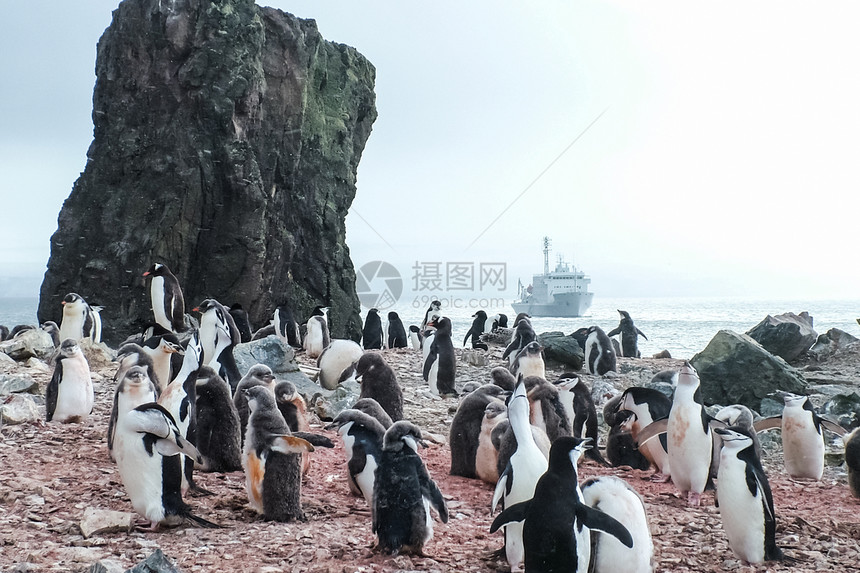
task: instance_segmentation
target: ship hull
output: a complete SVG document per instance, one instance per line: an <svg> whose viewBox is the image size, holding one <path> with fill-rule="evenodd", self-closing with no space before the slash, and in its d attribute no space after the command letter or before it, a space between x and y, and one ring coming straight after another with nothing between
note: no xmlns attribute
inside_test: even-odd
<svg viewBox="0 0 860 573"><path fill-rule="evenodd" d="M541 303L537 301L527 299L519 301L513 302L511 306L517 314L523 312L528 314L533 317L579 317L584 316L591 306L593 298L593 293L564 294L555 295L553 302L547 303Z"/></svg>

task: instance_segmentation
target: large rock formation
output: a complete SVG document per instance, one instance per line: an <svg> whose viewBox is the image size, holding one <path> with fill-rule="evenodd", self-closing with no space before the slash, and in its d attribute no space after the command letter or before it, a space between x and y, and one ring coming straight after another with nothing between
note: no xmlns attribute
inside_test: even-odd
<svg viewBox="0 0 860 573"><path fill-rule="evenodd" d="M303 20L274 9L257 7L251 0L123 0L98 45L93 117L95 129L86 167L61 211L41 292L39 319L60 321L62 296L75 291L92 304L103 305L104 339L114 343L153 319L142 273L155 261L167 264L182 283L188 308L211 296L226 304L241 303L257 327L268 321L276 305L288 300L298 318L306 319L315 304L329 305L332 335L358 338L361 327L354 271L345 242L345 217L354 197L357 165L376 116L373 66L353 48L323 40L313 20Z"/></svg>
<svg viewBox="0 0 860 573"><path fill-rule="evenodd" d="M775 316L769 315L746 333L773 354L779 356L788 362L793 362L811 347L818 336L813 327L813 319L806 311L799 314L787 313Z"/></svg>
<svg viewBox="0 0 860 573"><path fill-rule="evenodd" d="M697 371L701 381L701 395L705 404L714 405L742 404L755 411L761 411L761 400L780 390L798 394L805 394L807 390L807 383L799 373L781 358L771 354L748 335L726 330L722 330L717 333L704 350L692 357L690 361Z"/></svg>

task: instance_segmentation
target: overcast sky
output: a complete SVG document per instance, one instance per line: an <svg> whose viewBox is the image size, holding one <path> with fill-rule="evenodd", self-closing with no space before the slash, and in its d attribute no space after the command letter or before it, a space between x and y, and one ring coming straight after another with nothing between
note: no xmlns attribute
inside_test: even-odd
<svg viewBox="0 0 860 573"><path fill-rule="evenodd" d="M857 230L860 157L860 36L856 32L860 6L854 2L723 2L719 3L546 1L328 2L313 1L264 3L316 21L325 39L354 46L377 67L377 120L359 168L358 194L347 220L349 245L357 268L374 259L392 262L408 282L414 262L506 262L510 285L542 267L541 236L551 236L554 250L592 275L592 289L602 296L735 295L776 298L858 298ZM118 2L47 0L37 3L5 2L0 28L0 179L3 201L0 252L0 287L16 276L39 277L43 273L59 210L84 165L92 134L91 114L96 44Z"/></svg>

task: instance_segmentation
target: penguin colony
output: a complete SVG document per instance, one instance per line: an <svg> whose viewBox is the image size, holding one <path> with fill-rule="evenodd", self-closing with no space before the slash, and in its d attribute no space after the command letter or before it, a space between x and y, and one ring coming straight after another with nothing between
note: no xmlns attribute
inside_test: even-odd
<svg viewBox="0 0 860 573"><path fill-rule="evenodd" d="M596 463L655 469L655 480L672 480L691 506L699 504L705 488L715 481L721 521L731 549L738 558L750 563L786 558L775 539L777 512L761 461L756 432L778 427L782 431L786 469L793 478L821 479L823 469L823 427L844 436L851 494L860 498L860 438L817 415L807 398L786 394L783 415L753 424L752 413L735 404L711 419L697 398L698 376L688 363L678 372L674 400L644 388L631 388L607 403L603 416L611 430L604 461L597 448L596 410L586 383L570 372L553 382L547 380L542 355L528 316L519 316L504 352L510 367L494 369L489 381L461 397L450 428L451 474L484 480L496 486L489 506L502 509L489 530L504 530L504 554L512 571L653 571L653 551L643 501L630 484L611 475L579 483L577 465L584 454ZM194 489L193 471L245 472L248 506L264 518L279 521L304 520L300 485L314 446L333 447L328 438L309 432L305 403L288 381L277 384L271 369L260 363L240 376L231 350L252 331L239 304L229 309L209 298L193 310L202 313L199 322L175 308L182 293L166 265L156 263L143 276L152 276L153 327L120 347L107 442L132 507L155 529L179 524L219 527L194 513L182 496ZM433 518L448 522L447 502L419 456L423 431L403 417L403 398L394 372L379 353L362 351L355 342L329 340L326 307L318 307L308 321L304 343L289 311L283 305L273 313L272 333L320 360L320 373L341 379L348 370L362 385L362 398L325 428L338 433L345 448L349 489L369 504L377 552L421 554L433 534ZM87 337L97 342L100 316L74 292L64 298L64 326L52 328L60 338L46 395L46 421L83 424L93 408L93 390L86 361L77 342ZM423 375L440 399L455 398L456 357L452 350L450 321L432 305L421 328L409 327L424 348ZM583 333L587 371L599 376L615 369L615 352L607 334L595 325ZM406 348L406 331L395 312L384 330L377 315L365 329L365 348ZM633 326L629 314L620 310L623 355L638 356L635 337L645 335ZM465 341L480 349L486 313L478 313Z"/></svg>

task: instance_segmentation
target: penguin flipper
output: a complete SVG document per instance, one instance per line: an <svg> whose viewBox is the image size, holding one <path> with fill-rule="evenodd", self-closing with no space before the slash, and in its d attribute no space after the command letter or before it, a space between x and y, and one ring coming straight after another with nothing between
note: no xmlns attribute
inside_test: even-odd
<svg viewBox="0 0 860 573"><path fill-rule="evenodd" d="M847 435L848 431L836 422L830 419L823 417L819 417L820 424L830 431L836 434L841 437Z"/></svg>
<svg viewBox="0 0 860 573"><path fill-rule="evenodd" d="M758 421L753 424L753 428L757 434L767 430L776 428L777 429L781 429L782 416L780 415L778 416L773 416L762 419Z"/></svg>
<svg viewBox="0 0 860 573"><path fill-rule="evenodd" d="M429 501L431 505L436 509L442 522L447 524L449 516L447 506L444 498L436 483L431 479L419 457L416 461L416 469L418 476L419 483L423 497Z"/></svg>
<svg viewBox="0 0 860 573"><path fill-rule="evenodd" d="M510 354L519 349L519 338L517 338L508 345L505 350L502 356L502 359L507 359Z"/></svg>
<svg viewBox="0 0 860 573"><path fill-rule="evenodd" d="M491 509L491 513L494 512L499 501L505 494L510 492L512 486L513 474L513 470L512 466L509 462L502 474L500 476L496 486L492 500Z"/></svg>
<svg viewBox="0 0 860 573"><path fill-rule="evenodd" d="M636 333L644 338L646 339L644 340L648 340L646 335L637 328L636 329Z"/></svg>
<svg viewBox="0 0 860 573"><path fill-rule="evenodd" d="M302 432L298 431L291 434L295 437L300 438L308 442L313 446L318 447L334 448L335 446L333 442L326 436L309 432Z"/></svg>
<svg viewBox="0 0 860 573"><path fill-rule="evenodd" d="M423 366L423 379L427 382L429 378L429 374L433 364L438 360L438 351L437 346L434 341L431 345L430 350L426 359Z"/></svg>
<svg viewBox="0 0 860 573"><path fill-rule="evenodd" d="M639 431L636 437L636 442L637 448L641 446L648 441L658 436L667 432L668 422L668 417L660 420L656 420Z"/></svg>
<svg viewBox="0 0 860 573"><path fill-rule="evenodd" d="M307 440L291 435L276 435L271 438L270 449L284 454L291 454L309 452L314 452L314 446Z"/></svg>
<svg viewBox="0 0 860 573"><path fill-rule="evenodd" d="M57 360L55 368L52 377L46 389L46 421L51 421L53 417L57 405L59 385L62 378L62 360Z"/></svg>
<svg viewBox="0 0 860 573"><path fill-rule="evenodd" d="M607 336L611 337L617 335L621 333L621 325L619 325L619 326L606 333Z"/></svg>
<svg viewBox="0 0 860 573"><path fill-rule="evenodd" d="M528 509L531 503L531 500L527 500L513 505L506 509L495 518L490 528L490 533L493 533L506 524L514 522L520 522L525 520Z"/></svg>
<svg viewBox="0 0 860 573"><path fill-rule="evenodd" d="M633 548L633 539L628 529L616 519L601 511L581 503L577 505L576 512L577 520L590 529L597 530L607 533L615 537L628 548Z"/></svg>

